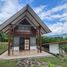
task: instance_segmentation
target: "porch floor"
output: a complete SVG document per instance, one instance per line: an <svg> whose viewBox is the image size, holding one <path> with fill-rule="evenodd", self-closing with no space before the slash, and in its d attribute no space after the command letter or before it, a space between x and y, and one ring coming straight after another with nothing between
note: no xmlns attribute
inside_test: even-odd
<svg viewBox="0 0 67 67"><path fill-rule="evenodd" d="M8 51L7 51L1 55L0 54L0 59L12 59L23 58L36 57L41 57L45 56L43 57L48 56L52 56L52 55L43 51L40 53L37 52L37 50L29 50L31 51L27 50L29 51L21 51L23 52L15 51L13 52L13 56L12 53L9 57L8 55Z"/></svg>

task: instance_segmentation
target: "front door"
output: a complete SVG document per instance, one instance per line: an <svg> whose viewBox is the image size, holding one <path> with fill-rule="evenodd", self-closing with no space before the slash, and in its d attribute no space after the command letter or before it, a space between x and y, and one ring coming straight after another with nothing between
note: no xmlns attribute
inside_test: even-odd
<svg viewBox="0 0 67 67"><path fill-rule="evenodd" d="M19 45L19 49L20 51L24 50L24 37L20 37L20 38L19 42L20 40Z"/></svg>
<svg viewBox="0 0 67 67"><path fill-rule="evenodd" d="M24 47L25 45L24 49L26 50L29 50L30 48L30 39L25 39L25 44Z"/></svg>

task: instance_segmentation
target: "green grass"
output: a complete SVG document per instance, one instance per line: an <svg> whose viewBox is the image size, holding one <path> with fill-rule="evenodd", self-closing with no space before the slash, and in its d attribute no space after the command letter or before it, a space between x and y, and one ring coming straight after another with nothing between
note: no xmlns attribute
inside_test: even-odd
<svg viewBox="0 0 67 67"><path fill-rule="evenodd" d="M7 51L7 43L5 42L0 42L0 54L4 52L6 49Z"/></svg>
<svg viewBox="0 0 67 67"><path fill-rule="evenodd" d="M14 60L0 60L0 67L16 67L16 62L18 61Z"/></svg>
<svg viewBox="0 0 67 67"><path fill-rule="evenodd" d="M14 60L0 60L0 67L16 67L16 62L18 61ZM0 54L6 50L7 48L8 43L4 42L0 42Z"/></svg>
<svg viewBox="0 0 67 67"><path fill-rule="evenodd" d="M59 65L61 67L67 67L67 57L65 57L62 59L61 59L54 57L43 57L41 58L34 58L32 59L36 59L36 60L41 62L45 62L49 63L49 67L55 67L55 65ZM16 64L18 60L0 60L0 67L16 67ZM40 66L43 67L44 67L44 65ZM34 67L36 67L35 65Z"/></svg>
<svg viewBox="0 0 67 67"><path fill-rule="evenodd" d="M62 58L64 59L60 58L62 59L55 57L45 57L43 58L37 58L37 60L41 62L41 61L44 62L50 63L56 65L58 65L62 67L67 67L67 57Z"/></svg>
<svg viewBox="0 0 67 67"><path fill-rule="evenodd" d="M64 57L59 58L61 57L56 58L58 57L43 57L41 58L36 58L36 60L42 62L46 62L50 64L50 65L54 67L54 65L58 65L62 67L67 67L67 57L62 58ZM0 67L15 67L16 66L16 62L19 60L0 60ZM0 54L7 49L7 43L3 43L5 42L1 43L0 41ZM40 66L43 67L44 67L44 65ZM33 58L32 60L34 60Z"/></svg>

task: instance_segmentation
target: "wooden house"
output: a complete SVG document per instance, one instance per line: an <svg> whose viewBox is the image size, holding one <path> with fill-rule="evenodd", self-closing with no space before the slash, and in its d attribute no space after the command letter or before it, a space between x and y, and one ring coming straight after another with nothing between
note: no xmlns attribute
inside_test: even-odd
<svg viewBox="0 0 67 67"><path fill-rule="evenodd" d="M36 49L34 48L38 49L37 47L39 46L40 53L41 51L41 41L40 36L47 33L52 32L50 30L39 17L33 10L29 5L27 5L19 11L14 15L7 20L2 24L0 26L0 33L1 31L7 33L9 35L8 44L8 55L10 55L10 49L13 48L17 47L19 50L19 51L26 50ZM38 41L37 38L37 37L39 37Z"/></svg>

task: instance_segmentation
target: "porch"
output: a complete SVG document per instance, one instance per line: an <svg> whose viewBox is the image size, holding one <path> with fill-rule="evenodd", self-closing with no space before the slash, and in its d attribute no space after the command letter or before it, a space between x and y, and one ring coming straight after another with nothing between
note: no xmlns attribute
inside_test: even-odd
<svg viewBox="0 0 67 67"><path fill-rule="evenodd" d="M41 53L39 52L36 51L38 50L29 50L25 51L25 50L21 52L19 51L14 51L14 54L11 53L9 57L8 55L8 51L7 51L1 55L0 54L0 59L7 59L5 60L12 59L25 58L40 57L52 56L52 55L46 52L42 51Z"/></svg>

